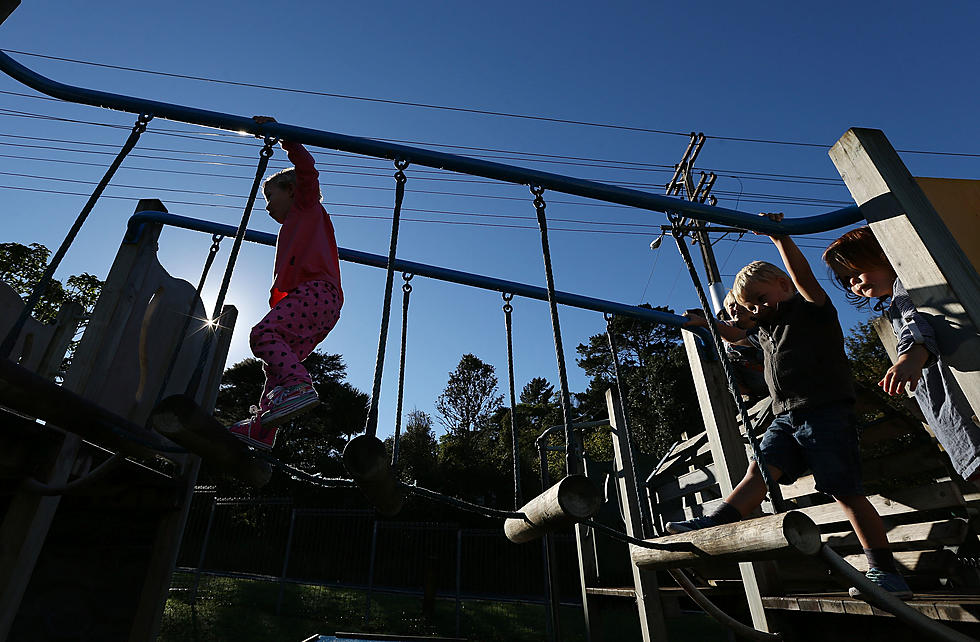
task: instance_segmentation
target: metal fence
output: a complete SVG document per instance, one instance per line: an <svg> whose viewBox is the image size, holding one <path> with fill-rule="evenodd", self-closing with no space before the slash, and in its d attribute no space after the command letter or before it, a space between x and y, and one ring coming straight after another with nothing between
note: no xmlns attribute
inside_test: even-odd
<svg viewBox="0 0 980 642"><path fill-rule="evenodd" d="M480 635L479 639L544 639L550 637L543 546L539 543L516 545L507 540L501 530L471 529L447 523L380 521L373 510L312 509L293 506L292 500L216 498L211 492L195 493L185 530L164 622L164 633L177 626L182 606L190 606L196 619L224 617L213 610L221 602L254 615L256 609L264 609L270 617L289 618L304 617L333 626L398 633ZM554 535L558 572L556 589L563 605L561 609L563 639L576 639L576 630L582 627L580 586L574 536ZM221 639L205 633L193 639ZM200 605L207 604L207 616L201 616ZM196 629L208 628L199 622Z"/></svg>

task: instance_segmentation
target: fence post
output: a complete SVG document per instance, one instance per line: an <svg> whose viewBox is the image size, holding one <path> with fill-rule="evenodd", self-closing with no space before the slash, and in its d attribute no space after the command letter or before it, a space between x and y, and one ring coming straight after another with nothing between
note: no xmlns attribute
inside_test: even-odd
<svg viewBox="0 0 980 642"><path fill-rule="evenodd" d="M368 582L364 622L365 627L369 626L374 577L374 573L376 554L376 549L378 529L378 522L376 518L373 527L368 576Z"/></svg>
<svg viewBox="0 0 980 642"><path fill-rule="evenodd" d="M281 615L281 608L284 595L285 579L286 581L289 560L296 513L296 508L291 509L291 516L287 539L283 565L279 583L279 589L275 614L278 616Z"/></svg>
<svg viewBox="0 0 980 642"><path fill-rule="evenodd" d="M191 606L195 605L198 591L201 573L207 549L215 512L217 497L212 498L211 507L198 562L195 574L195 579L190 601Z"/></svg>
<svg viewBox="0 0 980 642"><path fill-rule="evenodd" d="M456 602L455 607L456 611L455 616L455 634L458 638L461 634L461 576L462 560L461 556L462 546L462 529L458 527L457 532L456 570L456 592L455 596Z"/></svg>

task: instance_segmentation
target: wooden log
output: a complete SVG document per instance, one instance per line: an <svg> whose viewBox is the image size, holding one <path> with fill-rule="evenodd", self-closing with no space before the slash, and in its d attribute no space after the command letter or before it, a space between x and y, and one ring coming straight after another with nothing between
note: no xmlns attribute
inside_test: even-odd
<svg viewBox="0 0 980 642"><path fill-rule="evenodd" d="M774 559L796 555L815 555L821 546L819 528L807 516L797 511L792 511L773 515L659 538L647 541L659 547L654 549L631 544L630 551L634 564L644 569L655 570L731 561L743 562L748 561Z"/></svg>
<svg viewBox="0 0 980 642"><path fill-rule="evenodd" d="M346 468L362 492L381 514L390 517L395 515L403 508L404 496L390 466L390 458L383 443L376 437L364 434L353 438L344 449L343 460Z"/></svg>
<svg viewBox="0 0 980 642"><path fill-rule="evenodd" d="M147 424L172 441L197 454L217 468L256 487L264 486L271 479L272 467L267 461L257 458L248 448L209 413L200 408L190 397L181 394L168 397L155 407Z"/></svg>
<svg viewBox="0 0 980 642"><path fill-rule="evenodd" d="M0 23L1 25L20 4L20 0L0 0Z"/></svg>
<svg viewBox="0 0 980 642"><path fill-rule="evenodd" d="M524 505L519 511L525 515L525 519L510 518L505 521L504 530L508 539L516 544L534 540L561 527L567 526L577 521L590 518L598 512L603 502L602 492L595 482L583 475L576 474L567 476L544 492Z"/></svg>

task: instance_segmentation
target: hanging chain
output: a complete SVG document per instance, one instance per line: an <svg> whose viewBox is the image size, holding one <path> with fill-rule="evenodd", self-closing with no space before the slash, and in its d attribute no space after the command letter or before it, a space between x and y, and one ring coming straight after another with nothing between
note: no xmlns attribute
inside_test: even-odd
<svg viewBox="0 0 980 642"><path fill-rule="evenodd" d="M508 376L510 400L510 416L512 444L512 454L514 485L514 496L515 510L523 505L520 477L520 465L517 430L516 425L516 403L512 332L512 316L513 308L511 304L514 294L503 292L502 296L504 303L502 307L505 317L505 326L507 345Z"/></svg>
<svg viewBox="0 0 980 642"><path fill-rule="evenodd" d="M571 403L555 293L555 289L545 211L546 205L543 195L544 187L531 185L530 192L534 195L533 204L535 208L541 236L542 252L545 270L548 299L552 324L558 369L566 448L566 473L571 474L581 472L580 448L571 425Z"/></svg>
<svg viewBox="0 0 980 642"><path fill-rule="evenodd" d="M407 325L410 296L413 288L410 282L414 275L403 271L402 277L404 281L402 288L403 292L402 313L401 344L397 403L395 425L395 431L393 440L392 467L396 466L398 462L401 424L403 405L404 377L406 356L407 334Z"/></svg>
<svg viewBox="0 0 980 642"><path fill-rule="evenodd" d="M396 182L395 199L392 221L386 280L378 348L370 406L365 428L365 433L370 436L376 436L378 416L378 406L381 387L386 343L389 323L394 271L400 215L407 179L404 171L409 165L408 161L398 159L393 162L396 169L394 176Z"/></svg>
<svg viewBox="0 0 980 642"><path fill-rule="evenodd" d="M221 317L225 299L236 263L239 251L244 239L250 217L262 179L270 158L274 155L273 146L278 143L278 139L271 137L265 137L263 146L259 153L259 160L247 202L234 240L214 307L214 311L210 318L206 327L205 337L198 363L186 389L186 394L193 398L196 394L213 342L214 337L221 326Z"/></svg>
<svg viewBox="0 0 980 642"><path fill-rule="evenodd" d="M122 162L135 146L153 116L148 114L140 114L133 126L129 136L82 209L69 231L25 303L18 317L0 345L0 358L9 358L16 342L28 319L49 287L55 272L84 223Z"/></svg>
<svg viewBox="0 0 980 642"><path fill-rule="evenodd" d="M711 318L709 318L707 325L716 352L738 412L760 471L770 496L775 513L780 511L782 502L781 493L771 477L759 444L758 437L755 433L755 427L750 420L736 383L729 359L723 345L720 335ZM674 226L672 231L683 259L689 271L702 308L706 311L710 310L710 305L684 240L684 233L678 228L680 217L677 213L667 213Z"/></svg>

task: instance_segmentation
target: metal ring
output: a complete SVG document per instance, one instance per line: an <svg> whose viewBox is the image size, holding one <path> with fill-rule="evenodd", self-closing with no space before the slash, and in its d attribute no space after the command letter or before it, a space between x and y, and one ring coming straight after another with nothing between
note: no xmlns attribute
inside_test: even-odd
<svg viewBox="0 0 980 642"><path fill-rule="evenodd" d="M213 243L217 244L221 242L224 238L224 235L218 234L214 234L213 233L212 238Z"/></svg>
<svg viewBox="0 0 980 642"><path fill-rule="evenodd" d="M529 185L530 192L536 196L541 196L544 192L544 188L541 186L533 185Z"/></svg>
<svg viewBox="0 0 980 642"><path fill-rule="evenodd" d="M513 308L510 303L506 303L503 307L502 309L506 314L510 314L513 310Z"/></svg>
<svg viewBox="0 0 980 642"><path fill-rule="evenodd" d="M514 294L512 293L502 292L502 296L503 300L508 302L512 300L514 296Z"/></svg>
<svg viewBox="0 0 980 642"><path fill-rule="evenodd" d="M407 169L410 165L409 161L401 159L394 159L394 167L400 171Z"/></svg>
<svg viewBox="0 0 980 642"><path fill-rule="evenodd" d="M607 312L603 312L603 316L604 320L608 323L612 321L615 317L615 315L611 313Z"/></svg>
<svg viewBox="0 0 980 642"><path fill-rule="evenodd" d="M403 291L407 294L412 292L412 286L410 283L406 282L407 283L404 283L402 287Z"/></svg>
<svg viewBox="0 0 980 642"><path fill-rule="evenodd" d="M414 274L409 272L403 272L402 274L402 278L407 282L411 280L414 276Z"/></svg>

